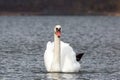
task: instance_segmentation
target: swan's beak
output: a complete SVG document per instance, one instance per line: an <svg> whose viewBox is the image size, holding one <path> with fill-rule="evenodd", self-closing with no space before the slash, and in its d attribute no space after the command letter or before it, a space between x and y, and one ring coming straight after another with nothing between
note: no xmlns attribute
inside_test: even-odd
<svg viewBox="0 0 120 80"><path fill-rule="evenodd" d="M56 34L60 39L61 36L61 31L57 31Z"/></svg>

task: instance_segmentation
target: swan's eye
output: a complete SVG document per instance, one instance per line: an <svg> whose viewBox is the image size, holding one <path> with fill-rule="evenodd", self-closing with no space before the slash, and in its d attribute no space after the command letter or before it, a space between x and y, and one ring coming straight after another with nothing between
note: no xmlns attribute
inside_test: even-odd
<svg viewBox="0 0 120 80"><path fill-rule="evenodd" d="M60 29L56 28L56 32L57 31Z"/></svg>
<svg viewBox="0 0 120 80"><path fill-rule="evenodd" d="M61 31L61 28L59 28L59 31Z"/></svg>

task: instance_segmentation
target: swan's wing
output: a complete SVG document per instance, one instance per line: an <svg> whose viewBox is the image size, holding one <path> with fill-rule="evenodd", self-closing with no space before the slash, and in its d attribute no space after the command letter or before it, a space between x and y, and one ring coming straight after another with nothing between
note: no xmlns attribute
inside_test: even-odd
<svg viewBox="0 0 120 80"><path fill-rule="evenodd" d="M79 61L80 61L84 53L80 53L76 55L76 60Z"/></svg>
<svg viewBox="0 0 120 80"><path fill-rule="evenodd" d="M62 67L62 71L65 72L78 72L80 68L80 64L76 61L76 54L71 46L67 43L61 42L61 57Z"/></svg>
<svg viewBox="0 0 120 80"><path fill-rule="evenodd" d="M49 71L51 67L53 56L53 42L51 42L49 41L46 46L46 49L44 55L44 63L46 67L47 71Z"/></svg>

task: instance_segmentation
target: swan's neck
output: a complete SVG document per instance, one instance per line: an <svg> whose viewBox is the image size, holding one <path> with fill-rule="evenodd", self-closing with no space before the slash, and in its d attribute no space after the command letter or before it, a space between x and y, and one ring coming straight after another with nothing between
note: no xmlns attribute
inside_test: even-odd
<svg viewBox="0 0 120 80"><path fill-rule="evenodd" d="M55 33L54 35L54 52L53 63L54 71L60 72L58 71L62 70L60 68L60 39Z"/></svg>

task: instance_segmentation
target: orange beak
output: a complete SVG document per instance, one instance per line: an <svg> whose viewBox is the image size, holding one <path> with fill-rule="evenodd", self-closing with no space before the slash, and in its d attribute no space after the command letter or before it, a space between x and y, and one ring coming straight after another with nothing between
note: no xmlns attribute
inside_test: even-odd
<svg viewBox="0 0 120 80"><path fill-rule="evenodd" d="M60 39L61 36L61 31L57 31L56 34Z"/></svg>

